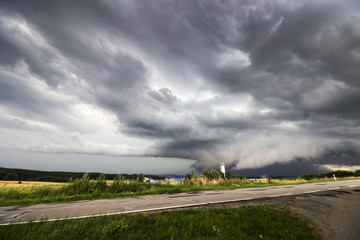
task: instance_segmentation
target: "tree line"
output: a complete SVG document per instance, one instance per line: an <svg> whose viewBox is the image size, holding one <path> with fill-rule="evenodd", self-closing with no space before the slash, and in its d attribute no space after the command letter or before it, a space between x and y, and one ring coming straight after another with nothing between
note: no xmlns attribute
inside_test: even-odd
<svg viewBox="0 0 360 240"><path fill-rule="evenodd" d="M71 172L49 171L29 170L25 169L7 168L0 167L0 180L26 181L37 181L60 182L67 182L71 179L81 179L86 172ZM137 174L122 174L125 179L129 179L136 180L138 176ZM97 179L102 173L88 173L89 179L93 180ZM118 174L104 174L105 179L115 179ZM151 178L156 179L163 179L160 176L150 175Z"/></svg>
<svg viewBox="0 0 360 240"><path fill-rule="evenodd" d="M333 171L327 173L317 174L306 174L299 177L306 180L309 180L319 178L332 178L335 174L335 177L360 177L360 169L359 169L355 171L347 171L343 170Z"/></svg>

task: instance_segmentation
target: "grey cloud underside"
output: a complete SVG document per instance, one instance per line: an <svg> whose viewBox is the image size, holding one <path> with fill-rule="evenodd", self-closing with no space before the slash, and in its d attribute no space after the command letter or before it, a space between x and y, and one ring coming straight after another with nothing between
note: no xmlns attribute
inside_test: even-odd
<svg viewBox="0 0 360 240"><path fill-rule="evenodd" d="M359 165L360 103L360 24L359 5L352 1L217 1L54 1L15 1L0 2L2 21L0 27L0 64L7 69L15 68L21 62L25 63L29 70L52 89L113 112L117 117L121 132L130 136L154 140L156 151L149 155L163 157L177 157L197 160L195 168L214 167L220 161L239 169L263 167L273 164L288 163L297 159L307 159L310 164L340 163L345 162L350 165ZM50 102L29 87L26 92L18 80L0 73L0 104L21 111L35 118L41 116L49 121L56 119L58 125L69 128L58 113L68 108L57 102ZM22 37L22 32L9 25L6 19L16 19L25 23L36 32L41 40ZM208 90L213 95L203 99L189 98L181 95L196 93ZM69 71L77 76L76 80L69 78ZM246 109L239 110L239 106L246 104ZM161 77L153 72L161 72Z"/></svg>

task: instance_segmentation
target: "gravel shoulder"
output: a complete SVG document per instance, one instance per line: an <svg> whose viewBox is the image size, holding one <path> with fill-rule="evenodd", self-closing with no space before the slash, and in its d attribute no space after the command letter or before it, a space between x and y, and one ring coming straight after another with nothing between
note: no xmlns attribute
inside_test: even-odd
<svg viewBox="0 0 360 240"><path fill-rule="evenodd" d="M222 204L221 207L232 206L236 206L250 204L272 204L286 207L306 218L321 232L324 239L339 240L356 240L360 239L360 188L347 188L338 190L324 191L308 194L294 195L282 197L261 199L253 200L246 202L227 204Z"/></svg>

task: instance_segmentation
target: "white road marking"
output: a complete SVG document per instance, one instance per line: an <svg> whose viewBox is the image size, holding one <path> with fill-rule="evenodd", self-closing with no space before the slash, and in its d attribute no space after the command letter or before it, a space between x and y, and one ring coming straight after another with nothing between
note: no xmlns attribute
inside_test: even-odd
<svg viewBox="0 0 360 240"><path fill-rule="evenodd" d="M336 187L332 188L327 189L329 190L333 190L340 189L340 187Z"/></svg>
<svg viewBox="0 0 360 240"><path fill-rule="evenodd" d="M313 193L323 191L321 190L315 190L311 191L304 192L302 193L308 194L309 193Z"/></svg>
<svg viewBox="0 0 360 240"><path fill-rule="evenodd" d="M357 187L359 185L351 185L348 187Z"/></svg>
<svg viewBox="0 0 360 240"><path fill-rule="evenodd" d="M124 214L133 213L146 212L164 210L180 208L191 207L198 206L207 205L210 203L195 203L197 204L193 204L179 205L166 207L152 208L148 209L134 210L118 212L111 213L97 214L81 216L71 217L62 218L50 219L39 220L31 221L31 222L33 223L46 222L50 222L64 220L83 219L83 218L96 217L107 216ZM17 224L25 224L30 222L30 221L24 221L26 222L20 222L4 223L0 224L0 226L5 226Z"/></svg>

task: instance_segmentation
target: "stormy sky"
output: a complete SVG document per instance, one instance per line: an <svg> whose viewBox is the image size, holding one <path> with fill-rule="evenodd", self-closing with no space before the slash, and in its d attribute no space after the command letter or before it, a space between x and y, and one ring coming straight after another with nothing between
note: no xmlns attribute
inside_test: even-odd
<svg viewBox="0 0 360 240"><path fill-rule="evenodd" d="M164 173L184 174L192 169L217 168L223 161L229 170L241 173L295 175L311 172L322 172L334 169L359 169L360 164L360 3L356 0L288 0L180 1L172 0L140 1L92 0L60 1L38 0L1 0L0 5L0 166L49 170Z"/></svg>

